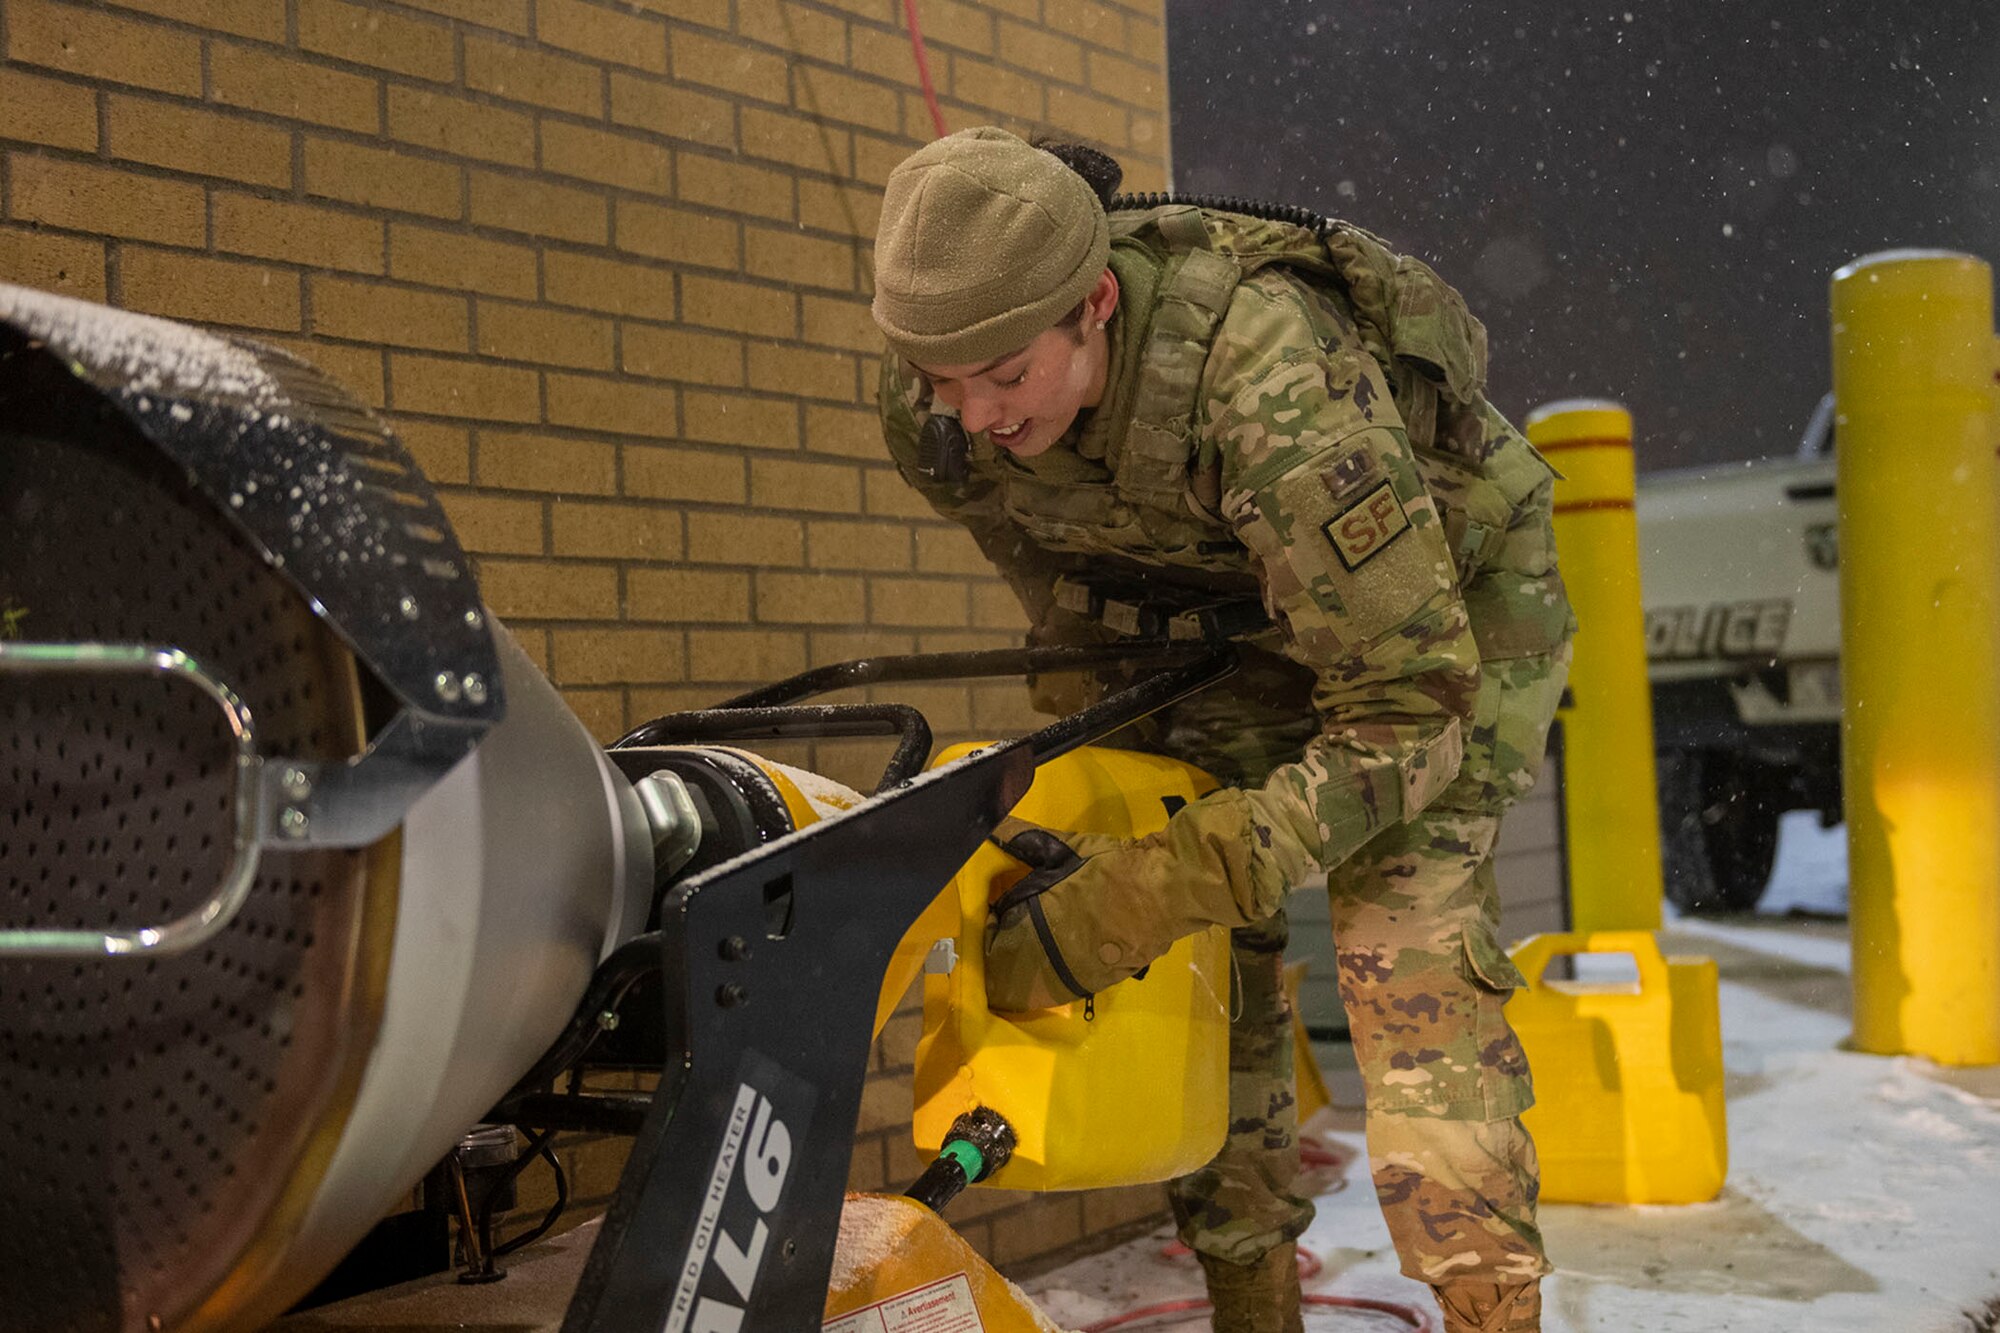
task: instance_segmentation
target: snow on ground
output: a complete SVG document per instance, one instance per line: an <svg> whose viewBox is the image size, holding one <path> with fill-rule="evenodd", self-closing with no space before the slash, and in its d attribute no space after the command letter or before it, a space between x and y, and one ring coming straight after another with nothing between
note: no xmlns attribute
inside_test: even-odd
<svg viewBox="0 0 2000 1333"><path fill-rule="evenodd" d="M1829 935L1787 931L1760 917L1751 923L1740 920L1675 917L1670 914L1667 928L1676 936L1706 939L1771 955L1803 967L1823 969L1847 973L1851 971L1851 946L1846 934Z"/></svg>
<svg viewBox="0 0 2000 1333"><path fill-rule="evenodd" d="M1549 1330L1793 1330L1918 1333L1966 1328L1965 1313L2000 1291L2000 1108L1928 1077L1921 1062L1840 1052L1847 1022L1766 997L1748 986L1725 983L1722 990L1731 1162L1723 1197L1695 1208L1601 1208L1554 1205L1543 1212L1550 1250L1561 1271L1549 1285Z"/></svg>
<svg viewBox="0 0 2000 1333"><path fill-rule="evenodd" d="M1846 910L1843 832L1821 831L1810 814L1787 817L1773 884L1758 920L1673 922L1676 936L1714 940L1724 964L1721 990L1731 1161L1723 1195L1711 1203L1682 1207L1544 1206L1541 1219L1558 1272L1545 1286L1546 1333L1957 1333L2000 1292L2000 1102L1941 1082L1924 1060L1861 1055L1839 1049L1850 1028L1844 1015L1804 1006L1773 976L1847 969L1846 942L1815 923L1769 919L1798 907L1817 915ZM1307 1291L1408 1303L1437 1321L1426 1288L1401 1276L1362 1166L1353 1166L1350 1187L1323 1194L1305 1244L1325 1261ZM1023 1283L1055 1320L1075 1329L1143 1304L1202 1294L1193 1262L1161 1258L1162 1232ZM1309 1307L1305 1324L1311 1333L1408 1327L1385 1314ZM1125 1328L1186 1333L1207 1328L1206 1314L1179 1314ZM1359 1150L1359 1134L1334 1135Z"/></svg>
<svg viewBox="0 0 2000 1333"><path fill-rule="evenodd" d="M1782 915L1794 912L1837 916L1846 914L1848 881L1845 825L1823 830L1814 811L1789 811L1781 817L1778 847L1771 881L1756 910L1764 915Z"/></svg>
<svg viewBox="0 0 2000 1333"><path fill-rule="evenodd" d="M1969 1328L1967 1316L2000 1290L2000 1106L1935 1081L1921 1062L1840 1052L1846 1021L1769 998L1749 986L1725 982L1722 991L1732 1164L1724 1194L1713 1203L1684 1207L1544 1206L1542 1220L1558 1273L1546 1284L1546 1333L1705 1333L1711 1329L1769 1333L1938 1333ZM1163 1232L1023 1284L1057 1322L1076 1328L1139 1305L1202 1292L1194 1265L1160 1258ZM1324 1195L1304 1244L1326 1262L1307 1290L1404 1302L1430 1310L1426 1289L1400 1275L1371 1191L1357 1167L1350 1188ZM1395 1328L1400 1323L1387 1315L1315 1308L1308 1311L1308 1330ZM1153 1330L1205 1329L1205 1315L1185 1315L1144 1325ZM1359 1150L1359 1134L1335 1136Z"/></svg>

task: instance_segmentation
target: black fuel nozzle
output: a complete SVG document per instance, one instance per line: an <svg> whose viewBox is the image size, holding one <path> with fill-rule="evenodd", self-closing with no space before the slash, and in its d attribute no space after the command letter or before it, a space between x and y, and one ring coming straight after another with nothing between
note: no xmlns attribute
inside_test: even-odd
<svg viewBox="0 0 2000 1333"><path fill-rule="evenodd" d="M936 1157L905 1194L938 1213L969 1184L985 1179L1006 1164L1018 1144L1017 1135L1005 1118L990 1108L979 1106L959 1116L952 1125Z"/></svg>

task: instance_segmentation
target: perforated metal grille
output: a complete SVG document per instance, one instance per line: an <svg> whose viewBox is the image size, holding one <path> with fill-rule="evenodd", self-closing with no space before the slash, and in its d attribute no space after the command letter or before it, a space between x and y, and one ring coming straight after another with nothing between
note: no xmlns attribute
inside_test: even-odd
<svg viewBox="0 0 2000 1333"><path fill-rule="evenodd" d="M0 961L0 1329L95 1330L177 1326L272 1222L307 1138L323 1119L356 1036L348 1031L365 860L361 852L268 852L242 914L208 946L171 960ZM107 429L89 445L0 434L0 607L17 638L178 645L232 685L249 705L266 755L337 757L354 752L360 736L353 660L287 585L234 540L228 527L140 444ZM192 688L155 678L0 676L0 926L128 927L177 917L211 893L228 860L229 750L216 707Z"/></svg>

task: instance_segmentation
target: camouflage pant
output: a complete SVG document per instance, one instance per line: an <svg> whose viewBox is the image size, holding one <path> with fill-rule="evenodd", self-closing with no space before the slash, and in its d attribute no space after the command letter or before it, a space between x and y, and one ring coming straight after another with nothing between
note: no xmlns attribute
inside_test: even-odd
<svg viewBox="0 0 2000 1333"><path fill-rule="evenodd" d="M1504 806L1528 789L1566 672L1567 651L1488 665L1462 775L1416 820L1387 829L1327 877L1341 991L1367 1095L1367 1132L1374 1185L1405 1274L1422 1281L1520 1281L1549 1271L1534 1216L1538 1174L1532 1142L1517 1118L1533 1101L1525 1057L1501 1009L1520 977L1498 944L1498 901L1491 856ZM1216 1159L1168 1187L1183 1241L1200 1252L1244 1264L1305 1231L1313 1205L1291 1191L1298 1168L1289 1014L1280 976L1287 925L1281 914L1231 935L1241 1005L1232 1016L1230 1133ZM1175 754L1233 784L1258 782L1271 766L1296 755L1311 731L1310 710L1298 711L1297 679L1282 661L1255 658L1243 675L1114 741Z"/></svg>
<svg viewBox="0 0 2000 1333"><path fill-rule="evenodd" d="M1311 1201L1291 1191L1299 1166L1289 1007L1282 980L1283 956L1289 934L1283 911L1261 923L1231 931L1233 986L1230 1043L1229 1129L1224 1148L1209 1164L1168 1184L1168 1194L1184 1242L1198 1251L1240 1263L1252 1262L1270 1249L1301 1234L1315 1213Z"/></svg>

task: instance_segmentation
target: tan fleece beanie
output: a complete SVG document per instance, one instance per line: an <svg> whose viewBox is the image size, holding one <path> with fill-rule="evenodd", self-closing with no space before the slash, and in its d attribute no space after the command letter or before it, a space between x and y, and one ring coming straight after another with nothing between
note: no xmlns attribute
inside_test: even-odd
<svg viewBox="0 0 2000 1333"><path fill-rule="evenodd" d="M1057 158L996 127L981 127L956 133L931 143L902 162L888 178L876 240L873 316L898 354L923 365L952 365L985 361L1014 352L1054 325L1087 295L1109 260L1107 216L1090 185Z"/></svg>

